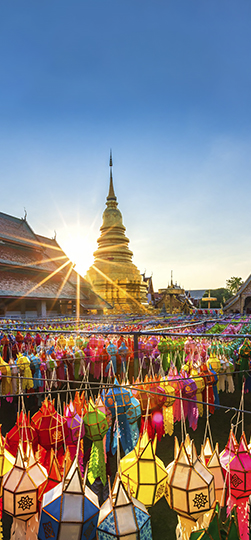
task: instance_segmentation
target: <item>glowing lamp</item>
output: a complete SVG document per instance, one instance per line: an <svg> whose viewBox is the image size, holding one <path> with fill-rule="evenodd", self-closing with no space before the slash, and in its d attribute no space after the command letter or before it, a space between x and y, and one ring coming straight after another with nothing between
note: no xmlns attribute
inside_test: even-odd
<svg viewBox="0 0 251 540"><path fill-rule="evenodd" d="M42 469L38 471L34 469L33 457L31 460L31 467L27 466L27 459L24 455L21 443L18 448L16 459L13 467L5 476L3 482L3 508L5 512L16 518L26 521L30 519L38 510L38 488L40 480L44 481L46 478L46 474L43 474Z"/></svg>
<svg viewBox="0 0 251 540"><path fill-rule="evenodd" d="M157 437L155 437L154 441L149 440L147 431L139 436L139 439L134 449L120 460L121 478L125 487L129 484L129 488L132 496L148 507L153 506L164 494L167 475L163 462L156 456L156 451Z"/></svg>
<svg viewBox="0 0 251 540"><path fill-rule="evenodd" d="M47 540L52 537L56 540L73 540L77 539L82 540L94 540L96 537L96 530L99 511L98 498L90 489L86 484L86 474L83 482L76 458L64 481L59 484L44 495L41 510L38 537L39 540Z"/></svg>
<svg viewBox="0 0 251 540"><path fill-rule="evenodd" d="M214 476L202 463L198 458L195 446L193 440L189 446L186 439L186 444L181 443L179 450L176 447L176 458L167 468L167 483L165 496L170 507L176 511L181 516L188 517L195 522L202 513L210 510L215 500L215 495Z"/></svg>
<svg viewBox="0 0 251 540"><path fill-rule="evenodd" d="M121 539L136 540L151 540L152 536L150 516L143 504L131 497L130 493L127 492L118 474L116 475L112 491L107 499L101 507L99 517L97 529L97 540L117 540Z"/></svg>

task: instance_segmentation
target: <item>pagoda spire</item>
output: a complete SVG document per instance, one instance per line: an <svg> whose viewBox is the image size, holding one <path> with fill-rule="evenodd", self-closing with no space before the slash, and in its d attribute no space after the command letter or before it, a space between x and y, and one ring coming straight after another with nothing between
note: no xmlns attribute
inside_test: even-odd
<svg viewBox="0 0 251 540"><path fill-rule="evenodd" d="M110 159L109 163L110 169L110 180L109 191L107 199L107 201L113 200L116 201L117 199L115 195L113 184L113 179L112 168L113 164L112 155L112 150L110 150Z"/></svg>

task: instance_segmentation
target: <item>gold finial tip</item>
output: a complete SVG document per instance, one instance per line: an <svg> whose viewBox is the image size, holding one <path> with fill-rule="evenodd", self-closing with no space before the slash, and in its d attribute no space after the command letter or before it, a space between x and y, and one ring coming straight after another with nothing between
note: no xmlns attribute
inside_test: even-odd
<svg viewBox="0 0 251 540"><path fill-rule="evenodd" d="M110 150L110 157L109 166L112 167L113 165L112 154L112 150Z"/></svg>

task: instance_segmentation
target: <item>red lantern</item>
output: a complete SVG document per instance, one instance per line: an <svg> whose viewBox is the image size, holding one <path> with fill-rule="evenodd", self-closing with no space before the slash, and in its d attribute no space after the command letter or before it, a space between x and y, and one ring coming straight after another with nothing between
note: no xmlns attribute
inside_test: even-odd
<svg viewBox="0 0 251 540"><path fill-rule="evenodd" d="M55 447L60 448L68 435L68 430L67 423L66 419L56 412L54 405L54 399L51 403L46 397L39 411L33 415L31 421L31 425L36 429L38 436L38 441L41 446L48 450Z"/></svg>
<svg viewBox="0 0 251 540"><path fill-rule="evenodd" d="M30 411L27 416L22 410L21 413L17 413L17 418L16 423L12 429L7 433L6 438L6 447L12 455L16 456L18 446L20 441L22 441L22 445L25 453L27 452L27 442L32 444L33 450L35 452L37 451L38 443L38 435L36 429L31 425L30 416Z"/></svg>

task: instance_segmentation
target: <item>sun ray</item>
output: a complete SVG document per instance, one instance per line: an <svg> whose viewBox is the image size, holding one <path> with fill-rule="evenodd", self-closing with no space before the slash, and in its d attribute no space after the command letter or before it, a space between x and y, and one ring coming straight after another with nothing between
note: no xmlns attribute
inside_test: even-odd
<svg viewBox="0 0 251 540"><path fill-rule="evenodd" d="M121 291L123 295L129 298L141 308L143 308L147 313L147 310L144 305L139 302L138 300L133 297L125 290L116 283L99 269L94 265L93 264L93 268L109 282L116 288L120 290L120 293Z"/></svg>
<svg viewBox="0 0 251 540"><path fill-rule="evenodd" d="M68 260L62 265L54 271L47 276L41 281L33 287L26 293L20 298L21 300L27 297L28 296L35 290L46 282L54 276L65 267L69 264L71 263L72 264L70 260Z"/></svg>
<svg viewBox="0 0 251 540"><path fill-rule="evenodd" d="M49 244L36 240L28 239L24 237L15 235L10 238L7 237L7 236L2 239L5 241L12 240L14 239L18 241L22 241L26 242L24 243L29 245L30 244L40 247L42 246L43 247L55 250L62 252L62 250L60 247Z"/></svg>
<svg viewBox="0 0 251 540"><path fill-rule="evenodd" d="M51 307L49 311L53 311L51 310L53 309L55 304L58 299L60 294L64 287L64 286L68 279L71 273L73 268L74 268L74 264L72 263L71 262L71 267L69 268L65 277L59 289Z"/></svg>

